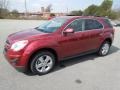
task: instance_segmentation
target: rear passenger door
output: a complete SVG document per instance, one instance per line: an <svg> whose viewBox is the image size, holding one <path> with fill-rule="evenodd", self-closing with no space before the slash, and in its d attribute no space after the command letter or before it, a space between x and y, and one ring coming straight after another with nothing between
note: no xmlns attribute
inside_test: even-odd
<svg viewBox="0 0 120 90"><path fill-rule="evenodd" d="M93 50L98 48L100 44L100 40L102 36L103 32L103 25L98 21L94 19L85 19L84 24L84 32L88 34L89 36L89 40L87 40L87 44L86 49L89 50Z"/></svg>

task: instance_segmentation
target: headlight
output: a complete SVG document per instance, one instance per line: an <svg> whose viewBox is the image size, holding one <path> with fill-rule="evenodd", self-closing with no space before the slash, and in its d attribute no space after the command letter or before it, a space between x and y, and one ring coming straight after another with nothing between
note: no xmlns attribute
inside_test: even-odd
<svg viewBox="0 0 120 90"><path fill-rule="evenodd" d="M12 50L15 51L19 51L25 47L28 43L28 40L23 40L21 41L15 42L11 47Z"/></svg>

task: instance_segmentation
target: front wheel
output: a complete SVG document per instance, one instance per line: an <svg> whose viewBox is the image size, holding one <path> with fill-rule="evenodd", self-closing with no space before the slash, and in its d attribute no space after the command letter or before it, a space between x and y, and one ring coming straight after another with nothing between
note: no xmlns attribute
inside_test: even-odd
<svg viewBox="0 0 120 90"><path fill-rule="evenodd" d="M47 51L44 51L37 53L33 58L31 62L30 67L31 71L35 74L43 75L49 73L53 68L55 64L55 58L53 54Z"/></svg>
<svg viewBox="0 0 120 90"><path fill-rule="evenodd" d="M109 53L110 47L111 46L109 42L107 41L105 41L101 46L98 52L99 55L101 56L105 56Z"/></svg>

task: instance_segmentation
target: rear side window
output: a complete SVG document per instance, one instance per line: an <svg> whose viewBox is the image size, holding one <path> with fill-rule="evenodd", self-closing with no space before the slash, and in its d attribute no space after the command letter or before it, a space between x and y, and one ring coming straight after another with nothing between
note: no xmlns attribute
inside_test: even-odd
<svg viewBox="0 0 120 90"><path fill-rule="evenodd" d="M85 22L85 30L100 29L104 28L103 27L103 25L96 20L88 19L86 19Z"/></svg>
<svg viewBox="0 0 120 90"><path fill-rule="evenodd" d="M104 21L108 26L109 28L113 28L113 27L109 19L104 19Z"/></svg>

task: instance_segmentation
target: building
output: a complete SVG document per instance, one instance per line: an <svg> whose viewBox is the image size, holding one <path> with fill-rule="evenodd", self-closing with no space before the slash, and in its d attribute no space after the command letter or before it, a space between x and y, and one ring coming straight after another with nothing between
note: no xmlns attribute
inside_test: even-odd
<svg viewBox="0 0 120 90"><path fill-rule="evenodd" d="M58 13L44 12L28 12L27 14L23 13L19 13L21 19L22 18L32 18L30 19L34 18L32 19L36 18L40 18L47 19L49 18L51 14L55 14L55 16L64 16L68 14L66 13ZM43 7L42 9L44 10ZM26 17L26 15L27 15L27 16Z"/></svg>

